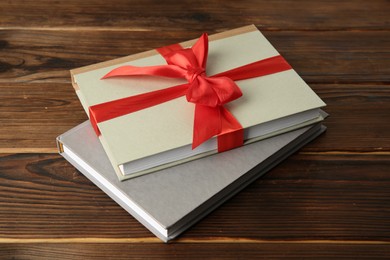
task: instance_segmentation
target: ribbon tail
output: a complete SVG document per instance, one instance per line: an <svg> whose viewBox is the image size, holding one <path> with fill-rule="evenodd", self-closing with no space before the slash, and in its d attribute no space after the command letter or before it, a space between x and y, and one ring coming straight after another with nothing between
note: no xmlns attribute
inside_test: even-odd
<svg viewBox="0 0 390 260"><path fill-rule="evenodd" d="M217 139L218 143L218 152L223 152L243 145L244 131L241 125L237 120L227 109L222 106L216 107L210 107L197 104L195 108L194 129L193 141L192 148L194 149L207 140L214 136L218 135Z"/></svg>
<svg viewBox="0 0 390 260"><path fill-rule="evenodd" d="M195 109L194 123L193 134L193 138L192 149L194 149L207 140L214 136L218 135L221 131L221 113L219 107L212 107L196 104Z"/></svg>
<svg viewBox="0 0 390 260"><path fill-rule="evenodd" d="M222 152L238 147L242 146L244 141L244 131L241 125L238 121L225 107L221 106L220 108L221 114L222 131L218 136L218 152Z"/></svg>
<svg viewBox="0 0 390 260"><path fill-rule="evenodd" d="M89 116L90 122L97 136L100 136L101 134L101 133L97 124L98 123L96 118L96 114L92 107L89 107Z"/></svg>

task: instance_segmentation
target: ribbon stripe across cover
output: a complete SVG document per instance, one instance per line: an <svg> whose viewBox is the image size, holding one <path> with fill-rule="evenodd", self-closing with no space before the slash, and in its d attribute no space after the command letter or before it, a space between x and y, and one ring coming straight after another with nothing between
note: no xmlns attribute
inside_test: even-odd
<svg viewBox="0 0 390 260"><path fill-rule="evenodd" d="M179 44L172 45L156 49L166 59L167 65L147 66L148 67L122 66L114 69L104 76L103 79L112 77L141 75L158 76L173 78L185 78L188 83L104 103L89 107L90 120L97 134L100 135L97 123L153 106L186 95L187 101L195 104L195 110L192 148L193 149L214 136L218 137L218 153L243 145L243 130L241 125L237 120L223 105L242 96L242 92L235 81L272 74L291 69L290 65L279 55L252 63L227 71L211 76L206 76L206 67L208 51L208 39L207 34L203 34L197 42L190 48L183 49Z"/></svg>

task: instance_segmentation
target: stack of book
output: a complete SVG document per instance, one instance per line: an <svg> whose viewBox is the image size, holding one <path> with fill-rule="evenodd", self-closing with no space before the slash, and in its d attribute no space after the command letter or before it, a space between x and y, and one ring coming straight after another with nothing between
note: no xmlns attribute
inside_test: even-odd
<svg viewBox="0 0 390 260"><path fill-rule="evenodd" d="M320 109L326 105L286 62L260 32L252 25L210 36L208 45L194 40L130 56L77 69L71 71L73 85L85 110L91 119L59 136L57 142L60 154L133 216L164 242L176 237L192 225L277 164L325 131L325 127L321 123L327 114ZM202 82L221 82L231 74L225 72L237 68L244 68L240 78L233 77L243 96L224 104L209 108L203 108L203 104L188 102L183 94L177 95L177 89L185 89L184 93L189 100L188 90L197 86ZM206 139L193 148L195 124L201 124L200 131L212 125L213 111L232 115L239 124L229 132L224 130L218 135ZM175 64L176 58L184 53L199 51L201 45L208 53L208 59L195 55L190 65L197 64L202 69L189 67L187 60L181 61L186 67ZM225 134L235 137L238 132L243 141L222 152L220 148ZM169 67L175 70L175 76L162 74ZM167 89L175 90L174 98L166 98ZM189 73L183 78L177 75L184 70ZM259 68L248 67L247 64L260 64ZM149 101L162 98L167 100L159 102ZM116 77L103 78L114 73ZM151 69L156 74L149 75Z"/></svg>

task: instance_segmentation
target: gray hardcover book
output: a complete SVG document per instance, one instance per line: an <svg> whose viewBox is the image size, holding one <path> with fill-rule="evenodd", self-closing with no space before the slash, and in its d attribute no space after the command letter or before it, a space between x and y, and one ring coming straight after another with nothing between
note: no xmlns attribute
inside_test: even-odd
<svg viewBox="0 0 390 260"><path fill-rule="evenodd" d="M119 181L116 174L90 124L86 121L58 137L57 142L61 155L66 159L88 178L159 238L166 242L176 237L246 186L276 165L288 156L325 131L325 127L318 124L287 133L222 153L189 162L123 182Z"/></svg>

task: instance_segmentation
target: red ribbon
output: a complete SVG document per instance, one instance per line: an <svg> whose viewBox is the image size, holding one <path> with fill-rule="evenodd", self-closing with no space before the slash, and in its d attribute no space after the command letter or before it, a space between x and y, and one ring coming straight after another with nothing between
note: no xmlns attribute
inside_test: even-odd
<svg viewBox="0 0 390 260"><path fill-rule="evenodd" d="M236 119L223 105L242 96L242 92L234 81L263 76L291 69L290 65L279 55L252 63L227 71L211 76L205 76L208 51L208 39L207 34L203 34L199 40L190 48L184 49L178 44L156 49L165 59L168 65L162 65L143 67L123 66L110 71L103 79L111 77L122 76L147 75L160 76L172 78L186 78L188 83L125 98L94 105L89 108L90 120L97 134L100 135L97 123L153 106L186 95L187 101L195 103L195 110L192 148L195 148L205 141L214 136L218 135L218 151L221 152L243 145L243 130L241 125Z"/></svg>

